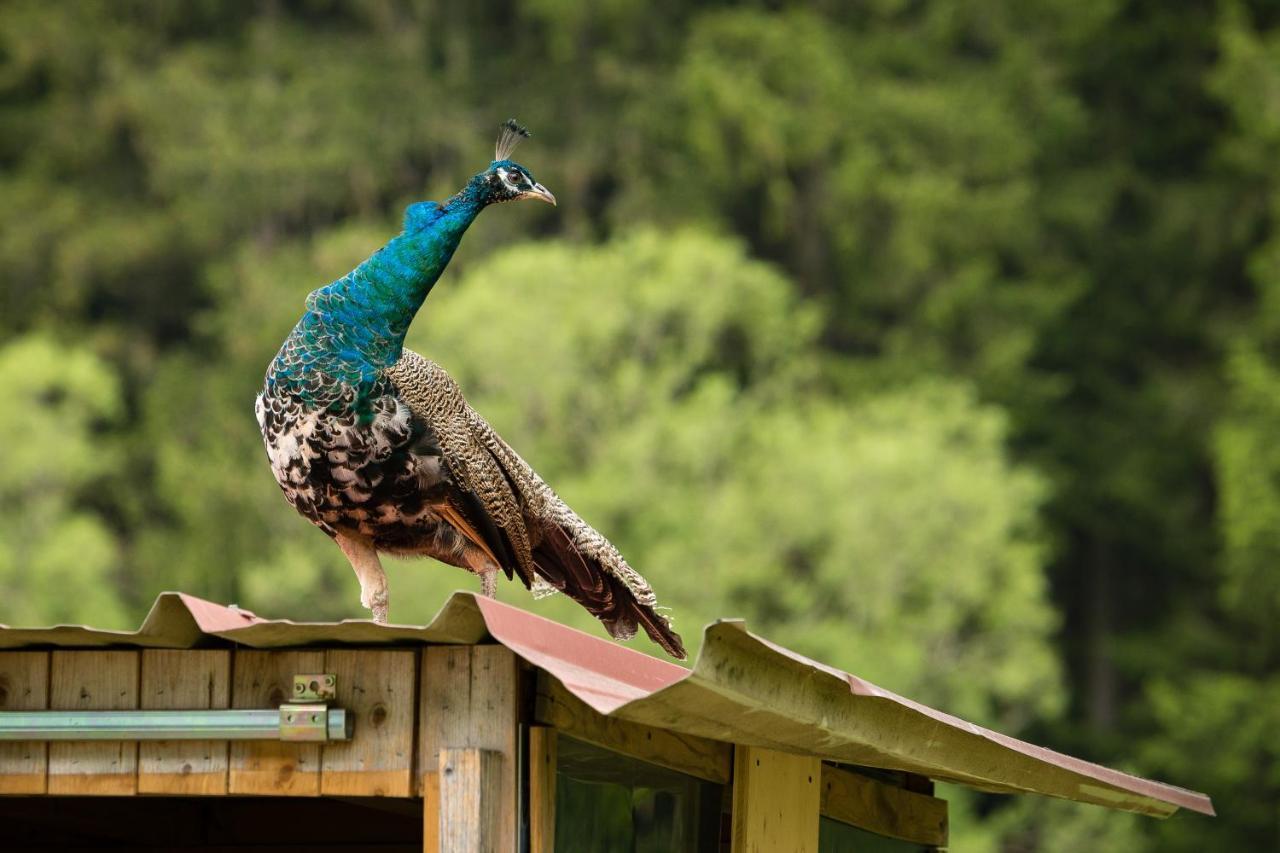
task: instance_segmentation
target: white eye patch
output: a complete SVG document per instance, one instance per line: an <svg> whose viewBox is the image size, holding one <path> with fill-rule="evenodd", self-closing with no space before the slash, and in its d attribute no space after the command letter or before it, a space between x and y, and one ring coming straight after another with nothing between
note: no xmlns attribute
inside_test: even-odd
<svg viewBox="0 0 1280 853"><path fill-rule="evenodd" d="M513 190L520 191L525 182L523 175L519 171L500 168L497 170L500 177L507 186Z"/></svg>

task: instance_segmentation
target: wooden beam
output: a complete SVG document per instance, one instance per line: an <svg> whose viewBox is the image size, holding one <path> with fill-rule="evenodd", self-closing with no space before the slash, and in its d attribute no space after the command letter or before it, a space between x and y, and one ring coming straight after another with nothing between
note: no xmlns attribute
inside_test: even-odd
<svg viewBox="0 0 1280 853"><path fill-rule="evenodd" d="M445 832L444 780L439 777L442 750L471 748L496 753L500 758L498 765L499 793L494 815L494 844L501 853L515 853L518 824L518 737L519 673L518 658L501 645L476 646L432 646L424 651L420 688L419 737L420 790L424 799L424 821L430 823L434 791L439 791L438 808L439 834L424 833L424 851L451 850Z"/></svg>
<svg viewBox="0 0 1280 853"><path fill-rule="evenodd" d="M139 673L139 653L135 651L55 651L51 653L50 708L56 710L132 710L138 707ZM113 742L57 742L49 744L49 769L48 794L55 795L131 795L137 792L137 741Z"/></svg>
<svg viewBox="0 0 1280 853"><path fill-rule="evenodd" d="M543 726L532 726L528 729L529 743L529 829L530 842L529 853L555 853L555 808L557 753L557 734L554 728Z"/></svg>
<svg viewBox="0 0 1280 853"><path fill-rule="evenodd" d="M502 846L504 835L503 793L504 757L498 752L470 747L441 749L438 755L440 791L440 848L451 853L492 853L509 848Z"/></svg>
<svg viewBox="0 0 1280 853"><path fill-rule="evenodd" d="M328 650L322 672L336 675L336 698L332 704L353 715L356 725L353 741L325 744L322 753L321 794L325 796L378 796L407 797L412 795L412 772L417 652L410 650Z"/></svg>
<svg viewBox="0 0 1280 853"><path fill-rule="evenodd" d="M314 743L289 743L273 741L238 741L231 745L228 793L236 795L265 795L318 796L320 792L320 746ZM231 703L233 708L270 709L291 700L294 674L323 672L324 651L263 651L237 650L235 654Z"/></svg>
<svg viewBox="0 0 1280 853"><path fill-rule="evenodd" d="M825 816L882 835L926 846L945 847L948 842L948 814L945 800L899 788L858 774L824 764L821 773L821 813Z"/></svg>
<svg viewBox="0 0 1280 853"><path fill-rule="evenodd" d="M145 709L224 709L230 706L230 652L225 650L143 650L141 660L141 691L140 708ZM221 795L227 792L228 766L228 741L174 741L139 742L138 793L181 795Z"/></svg>
<svg viewBox="0 0 1280 853"><path fill-rule="evenodd" d="M735 748L731 850L735 853L815 853L818 849L821 763L820 759L740 745Z"/></svg>
<svg viewBox="0 0 1280 853"><path fill-rule="evenodd" d="M48 708L49 670L49 652L0 652L0 711L44 710ZM47 787L47 743L42 741L0 743L0 794L45 794Z"/></svg>
<svg viewBox="0 0 1280 853"><path fill-rule="evenodd" d="M729 744L608 717L600 714L573 695L552 676L540 671L535 712L535 721L554 727L565 735L654 764L702 779L722 784L730 782L734 747Z"/></svg>

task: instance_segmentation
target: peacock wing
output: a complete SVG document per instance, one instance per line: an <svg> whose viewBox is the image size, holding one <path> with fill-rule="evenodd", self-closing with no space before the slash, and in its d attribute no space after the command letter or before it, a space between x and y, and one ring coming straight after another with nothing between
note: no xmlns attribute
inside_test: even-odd
<svg viewBox="0 0 1280 853"><path fill-rule="evenodd" d="M458 528L464 535L507 547L509 561L495 560L510 574L513 568L527 585L541 584L566 593L600 620L616 639L630 639L640 627L672 656L683 659L686 655L681 639L657 608L655 594L646 580L628 564L616 548L568 507L525 461L466 402L457 385L440 366L407 349L388 374L414 415L428 425L457 487L455 501L473 499L477 505L471 512L490 521L495 529L487 537L470 514L462 514L473 530ZM489 552L500 556L502 550L489 544Z"/></svg>
<svg viewBox="0 0 1280 853"><path fill-rule="evenodd" d="M551 488L476 412L467 407L471 433L497 463L522 502L526 528L529 532L535 573L546 583L574 599L601 621L616 639L631 639L639 626L672 656L683 660L687 656L680 636L672 629L668 618L657 611L656 595L644 577L628 564L619 551L602 535L576 514Z"/></svg>
<svg viewBox="0 0 1280 853"><path fill-rule="evenodd" d="M510 577L517 573L527 587L534 582L535 575L527 531L518 496L504 476L501 468L471 432L468 415L471 411L453 380L437 365L406 349L401 359L386 373L396 388L398 398L407 406L423 432L422 460L437 460L446 468L448 488L434 490L432 508L470 542L481 550Z"/></svg>

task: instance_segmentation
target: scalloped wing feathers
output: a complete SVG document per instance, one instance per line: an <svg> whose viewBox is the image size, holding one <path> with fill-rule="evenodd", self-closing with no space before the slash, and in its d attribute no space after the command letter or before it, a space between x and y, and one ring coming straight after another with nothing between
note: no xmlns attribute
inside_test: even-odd
<svg viewBox="0 0 1280 853"><path fill-rule="evenodd" d="M440 366L407 349L397 363L385 373L415 418L426 426L458 491L472 499L471 507L456 507L466 522L461 532L509 574L517 573L528 587L546 584L568 595L599 619L616 639L630 639L640 627L672 656L685 658L683 642L656 608L656 597L648 583L603 536L574 513L515 451L466 402L458 386Z"/></svg>

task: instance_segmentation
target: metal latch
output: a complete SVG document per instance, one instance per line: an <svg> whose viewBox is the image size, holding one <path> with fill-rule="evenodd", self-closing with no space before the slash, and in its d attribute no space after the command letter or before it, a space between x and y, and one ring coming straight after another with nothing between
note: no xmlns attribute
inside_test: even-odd
<svg viewBox="0 0 1280 853"><path fill-rule="evenodd" d="M300 674L293 677L293 697L296 702L279 706L279 729L281 741L322 742L329 739L329 708L325 703L336 697L336 676L332 674Z"/></svg>
<svg viewBox="0 0 1280 853"><path fill-rule="evenodd" d="M71 711L24 711L0 712L0 741L129 741L152 740L273 740L311 742L346 741L352 737L354 719L343 709L330 707L323 703L335 697L336 679L332 674L294 676L294 697L311 701L283 704L276 709Z"/></svg>

